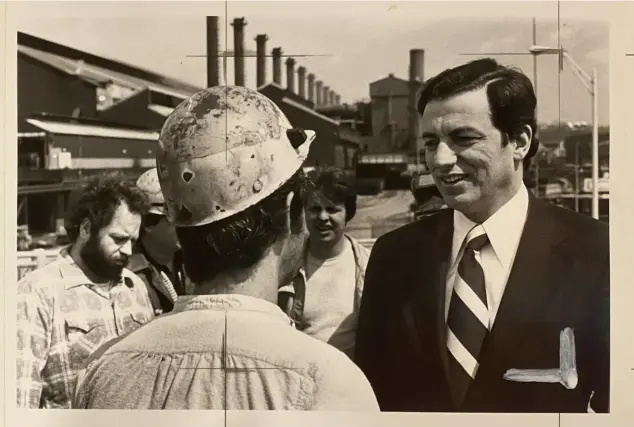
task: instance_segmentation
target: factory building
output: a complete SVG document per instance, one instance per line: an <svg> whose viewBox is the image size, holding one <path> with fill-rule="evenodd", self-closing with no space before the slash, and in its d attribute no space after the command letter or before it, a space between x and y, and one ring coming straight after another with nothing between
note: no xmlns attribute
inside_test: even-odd
<svg viewBox="0 0 634 427"><path fill-rule="evenodd" d="M86 177L112 170L120 170L132 180L154 164L158 133L166 118L181 101L202 89L140 68L78 50L23 33L18 33L18 224L25 226L35 235L61 231L70 191L76 189ZM258 88L280 106L295 127L315 130L318 136L312 147L306 166L336 165L348 169L354 168L363 136L360 129L366 122L344 110L344 117L329 117L318 109L347 110L339 94L303 66L296 67L296 58L285 57L281 47L276 47L267 55L266 43L269 37L262 33L254 38L256 51L249 50L245 45L245 18L233 19L234 51L220 52L218 39L218 16L210 16L206 18L207 64L207 87L220 84L219 66L220 58L235 57L235 80L228 84L245 85L244 57L256 56ZM266 56L273 56L272 82L266 76ZM282 57L286 65L286 86L282 86Z"/></svg>
<svg viewBox="0 0 634 427"><path fill-rule="evenodd" d="M372 153L407 153L415 156L416 148L416 141L420 136L420 116L417 112L416 107L417 95L423 86L424 78L424 50L420 49L410 49L409 80L402 79L392 74L369 84L372 134L367 143L368 147L367 152Z"/></svg>
<svg viewBox="0 0 634 427"><path fill-rule="evenodd" d="M225 57L230 55L235 57L234 85L245 85L244 56L255 56L257 85L259 91L276 103L285 114L293 126L316 131L316 137L305 165L309 167L332 165L350 170L354 169L358 152L360 147L361 135L354 127L343 124L338 120L321 113L319 109L341 106L341 96L323 81L319 80L303 66L299 65L294 57L284 55L282 47L274 47L267 56L267 42L270 38L265 34L259 34L254 38L256 51L248 50L245 45L245 36L247 23L244 18L235 18L232 23L234 34L234 48L233 52L218 53L218 32L212 16L208 18L208 41L208 56ZM272 81L267 80L266 57L272 56ZM219 65L210 61L208 74L212 76ZM285 86L282 82L282 69L285 68Z"/></svg>
<svg viewBox="0 0 634 427"><path fill-rule="evenodd" d="M30 234L38 235L61 230L70 192L78 187L86 177L112 170L119 170L133 179L154 165L158 134L164 120L166 111L200 89L154 73L64 46L24 33L18 33L18 201L18 225L28 226Z"/></svg>

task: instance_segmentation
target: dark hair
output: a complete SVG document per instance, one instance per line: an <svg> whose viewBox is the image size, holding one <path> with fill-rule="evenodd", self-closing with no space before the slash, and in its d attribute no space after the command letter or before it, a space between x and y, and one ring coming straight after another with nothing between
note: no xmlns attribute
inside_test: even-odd
<svg viewBox="0 0 634 427"><path fill-rule="evenodd" d="M110 224L116 210L123 201L130 211L142 215L147 211L147 201L144 195L135 187L133 182L128 181L119 173L115 172L91 178L77 191L72 196L71 207L65 221L65 228L70 241L74 242L78 237L81 224L86 218L91 222L91 235L97 235L99 231Z"/></svg>
<svg viewBox="0 0 634 427"><path fill-rule="evenodd" d="M310 172L309 175L314 184L314 190L320 191L324 196L334 203L340 203L344 204L346 211L346 222L349 222L355 216L357 207L356 205L357 199L357 194L352 177L343 170L336 167L321 167Z"/></svg>
<svg viewBox="0 0 634 427"><path fill-rule="evenodd" d="M536 99L532 83L528 77L519 70L504 66L492 59L487 58L473 61L444 71L426 82L420 93L417 106L418 112L422 115L428 103L434 100L443 100L467 92L476 90L486 86L486 92L490 108L492 122L495 127L503 133L503 143L507 144L509 140L518 137L526 124L531 127L533 137L530 143L530 148L524 160L525 168L537 151L539 143L536 137L537 125L535 113L536 105Z"/></svg>
<svg viewBox="0 0 634 427"><path fill-rule="evenodd" d="M140 229L138 240L139 241L143 240L145 235L145 229L154 227L160 223L165 216L154 213L148 213L143 216L142 221L142 226Z"/></svg>
<svg viewBox="0 0 634 427"><path fill-rule="evenodd" d="M286 232L286 198L291 191L295 194L290 209L291 225L295 225L302 214L309 182L301 168L288 181L266 198L243 211L217 222L197 227L177 227L176 229L184 256L185 271L194 283L210 280L220 274L251 267L261 259L267 249L282 235Z"/></svg>

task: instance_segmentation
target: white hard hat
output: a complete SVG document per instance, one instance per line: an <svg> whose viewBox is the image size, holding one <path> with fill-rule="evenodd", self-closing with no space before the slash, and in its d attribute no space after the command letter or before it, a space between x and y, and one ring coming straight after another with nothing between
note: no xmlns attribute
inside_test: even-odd
<svg viewBox="0 0 634 427"><path fill-rule="evenodd" d="M159 181L165 197L168 217L175 225L183 227L199 226L221 220L242 211L267 197L282 185L300 169L308 154L311 142L316 138L313 131L293 129L289 121L277 105L257 91L243 87L219 86L200 91L179 105L167 119L160 133L157 163Z"/></svg>
<svg viewBox="0 0 634 427"><path fill-rule="evenodd" d="M146 196L150 204L149 213L161 215L166 215L164 198L158 178L157 168L152 168L141 175L136 181L136 185Z"/></svg>

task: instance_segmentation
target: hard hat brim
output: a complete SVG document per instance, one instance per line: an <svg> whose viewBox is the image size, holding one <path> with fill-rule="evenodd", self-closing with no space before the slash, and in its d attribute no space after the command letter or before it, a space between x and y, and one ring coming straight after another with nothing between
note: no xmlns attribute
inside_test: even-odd
<svg viewBox="0 0 634 427"><path fill-rule="evenodd" d="M167 211L167 216L169 221L180 227L191 227L200 226L216 222L231 216L245 210L259 201L267 197L282 186L296 173L301 169L308 157L311 145L316 137L316 133L311 130L304 130L306 136L306 140L294 150L293 154L285 149L277 151L275 159L284 167L278 168L274 174L268 177L273 179L268 181L256 197L244 197L238 200L229 208L214 211L213 213L202 218L193 218L189 220L180 220L175 217L176 212ZM218 163L213 169L219 170L226 164L225 156L223 155L211 160ZM203 192L197 197L205 197ZM198 159L193 160L195 163Z"/></svg>

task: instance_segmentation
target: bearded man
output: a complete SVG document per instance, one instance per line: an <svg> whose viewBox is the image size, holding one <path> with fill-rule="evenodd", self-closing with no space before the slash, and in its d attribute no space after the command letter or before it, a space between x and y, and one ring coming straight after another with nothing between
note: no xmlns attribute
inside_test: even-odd
<svg viewBox="0 0 634 427"><path fill-rule="evenodd" d="M79 192L77 201L73 204L65 227L72 244L62 250L56 260L28 274L19 281L17 288L17 403L19 408L70 408L78 370L93 351L107 341L134 330L154 317L146 286L141 279L125 268L140 230L142 214L147 210L145 198L140 191L117 175L102 175L92 180Z"/></svg>

